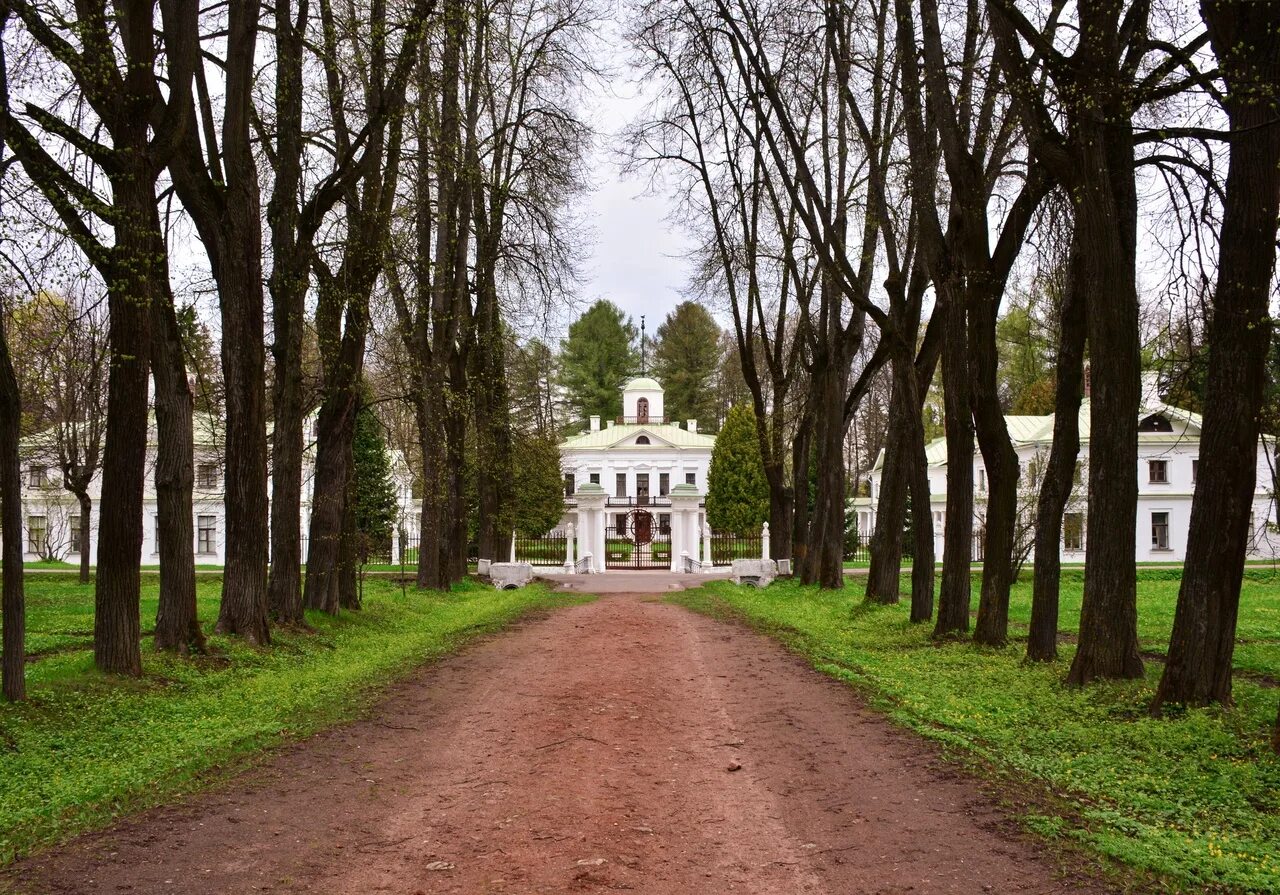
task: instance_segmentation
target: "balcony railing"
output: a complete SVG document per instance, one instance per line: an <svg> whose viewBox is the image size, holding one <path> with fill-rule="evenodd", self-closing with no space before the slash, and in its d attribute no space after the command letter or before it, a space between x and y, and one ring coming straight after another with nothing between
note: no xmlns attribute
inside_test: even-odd
<svg viewBox="0 0 1280 895"><path fill-rule="evenodd" d="M666 495L648 496L610 496L607 500L607 506L612 507L671 507L671 498Z"/></svg>
<svg viewBox="0 0 1280 895"><path fill-rule="evenodd" d="M620 416L616 418L617 424L624 425L658 425L668 423L667 417L650 414L643 416Z"/></svg>

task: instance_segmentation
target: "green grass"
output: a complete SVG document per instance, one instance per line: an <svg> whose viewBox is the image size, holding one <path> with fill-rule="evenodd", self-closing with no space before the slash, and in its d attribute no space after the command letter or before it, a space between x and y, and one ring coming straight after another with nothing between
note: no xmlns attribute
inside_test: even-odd
<svg viewBox="0 0 1280 895"><path fill-rule="evenodd" d="M72 576L41 575L28 578L28 643L37 660L27 667L29 702L0 708L0 863L147 806L160 804L227 776L263 750L355 716L370 705L379 688L414 667L449 652L477 634L496 629L528 611L567 603L538 586L504 592L466 581L449 594L407 591L386 580L365 580L365 609L332 618L317 613L307 616L313 632L275 631L272 647L258 650L226 638L212 638L213 655L188 661L156 653L144 642L144 677L140 680L112 679L93 671L90 649L93 587L79 585ZM198 579L201 619L215 619L220 579ZM154 621L158 578L144 575L143 626Z"/></svg>
<svg viewBox="0 0 1280 895"><path fill-rule="evenodd" d="M1261 570L1249 570L1242 599L1235 709L1192 709L1158 721L1146 712L1161 667L1150 660L1146 680L1068 689L1062 682L1075 647L1068 643L1059 662L1046 666L1023 663L1025 628L1013 627L1018 638L1005 649L980 649L968 643L933 644L929 627L909 624L907 606L864 605L856 580L842 592L823 592L783 580L762 591L719 582L679 596L680 602L703 612L738 615L807 656L819 670L854 685L893 720L910 727L1026 792L1040 793L1023 817L1028 829L1087 848L1169 881L1164 891L1280 892L1280 761L1268 747L1279 691L1248 676L1265 675L1271 685L1280 677L1280 578ZM1171 626L1178 585L1176 569L1140 572L1139 595L1140 638L1146 651L1162 652ZM1082 587L1078 572L1066 571L1063 584L1062 630L1075 630ZM1015 587L1012 618L1025 623L1029 614L1030 584Z"/></svg>

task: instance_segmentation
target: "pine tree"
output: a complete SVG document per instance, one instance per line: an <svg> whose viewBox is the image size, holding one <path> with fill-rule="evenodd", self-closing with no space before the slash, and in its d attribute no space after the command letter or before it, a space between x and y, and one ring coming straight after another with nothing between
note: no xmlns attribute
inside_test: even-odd
<svg viewBox="0 0 1280 895"><path fill-rule="evenodd" d="M639 367L636 347L637 329L620 308L605 299L597 302L571 325L562 349L560 381L568 393L571 406L585 418L596 415L609 420L621 415L621 389L626 379Z"/></svg>
<svg viewBox="0 0 1280 895"><path fill-rule="evenodd" d="M686 300L669 313L657 331L653 353L653 371L664 387L664 401L667 418L678 421L693 419L702 420L708 428L714 426L716 419L716 382L721 362L721 332L711 314L701 305Z"/></svg>
<svg viewBox="0 0 1280 895"><path fill-rule="evenodd" d="M760 452L754 412L747 405L737 405L730 409L713 450L708 480L708 493L706 501L707 521L713 530L731 532L744 535L757 533L769 516L769 493Z"/></svg>
<svg viewBox="0 0 1280 895"><path fill-rule="evenodd" d="M357 415L352 445L354 472L352 485L355 508L356 529L365 547L387 544L394 528L398 513L398 502L391 470L391 461L378 419L371 408L361 408Z"/></svg>
<svg viewBox="0 0 1280 895"><path fill-rule="evenodd" d="M559 446L553 438L537 435L517 435L514 453L514 528L527 535L539 536L556 527L562 518L564 507L564 489Z"/></svg>

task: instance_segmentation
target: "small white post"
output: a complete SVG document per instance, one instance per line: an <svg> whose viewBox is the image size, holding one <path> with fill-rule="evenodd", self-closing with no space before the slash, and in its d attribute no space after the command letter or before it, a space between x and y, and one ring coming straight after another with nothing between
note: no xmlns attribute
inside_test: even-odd
<svg viewBox="0 0 1280 895"><path fill-rule="evenodd" d="M709 570L713 567L712 548L712 532L709 524L703 524L703 564L705 568Z"/></svg>
<svg viewBox="0 0 1280 895"><path fill-rule="evenodd" d="M767 560L770 558L770 532L768 522L764 522L762 530L762 553L761 560Z"/></svg>
<svg viewBox="0 0 1280 895"><path fill-rule="evenodd" d="M516 555L516 532L513 528L511 535L510 550L510 562L513 563L517 562Z"/></svg>
<svg viewBox="0 0 1280 895"><path fill-rule="evenodd" d="M575 565L575 528L573 523L569 523L566 530L566 548L565 573L573 573Z"/></svg>

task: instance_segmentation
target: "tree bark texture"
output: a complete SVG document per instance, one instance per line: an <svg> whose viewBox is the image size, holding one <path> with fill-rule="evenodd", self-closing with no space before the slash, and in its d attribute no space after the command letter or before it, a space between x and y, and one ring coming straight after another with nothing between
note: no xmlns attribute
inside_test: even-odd
<svg viewBox="0 0 1280 895"><path fill-rule="evenodd" d="M971 571L973 532L973 481L974 433L969 394L970 381L967 336L967 311L960 299L952 294L934 312L945 314L942 356L942 367L947 458L947 482L942 579L934 637L943 637L968 631L971 600Z"/></svg>
<svg viewBox="0 0 1280 895"><path fill-rule="evenodd" d="M25 615L23 530L19 446L21 412L19 388L11 360L3 318L0 314L0 531L2 571L0 606L0 616L3 620L2 669L3 696L11 702L25 699ZM3 36L6 14L0 9L0 40ZM3 86L4 68L0 65L0 90ZM86 541L82 552L88 553ZM0 49L0 63L4 52Z"/></svg>
<svg viewBox="0 0 1280 895"><path fill-rule="evenodd" d="M1079 414L1082 395L1083 360L1087 329L1086 308L1088 289L1079 254L1073 247L1069 263L1068 281L1061 308L1055 377L1055 411L1053 439L1037 502L1032 606L1026 658L1033 661L1054 661L1057 655L1063 515L1073 489L1079 448Z"/></svg>
<svg viewBox="0 0 1280 895"><path fill-rule="evenodd" d="M987 479L982 580L974 642L1001 647L1007 640L1010 591L1013 577L1012 559L1017 518L1019 462L1008 433L999 399L997 373L996 321L1000 296L989 288L974 289L970 302L968 336L971 383L970 400L977 438Z"/></svg>
<svg viewBox="0 0 1280 895"><path fill-rule="evenodd" d="M1269 293L1275 266L1276 221L1280 208L1280 40L1280 2L1243 4L1204 0L1200 7L1228 89L1224 104L1230 120L1231 137L1217 280L1208 335L1209 359L1199 461L1186 558L1167 661L1152 706L1156 712L1166 702L1196 705L1231 702L1236 623L1256 483L1257 447L1271 333Z"/></svg>
<svg viewBox="0 0 1280 895"><path fill-rule="evenodd" d="M303 624L301 526L302 469L305 446L302 362L303 338L307 326L305 301L309 280L310 234L299 234L302 146L302 62L304 33L308 12L308 0L300 0L295 22L292 0L277 0L275 9L277 138L275 181L267 212L270 226L273 264L268 284L272 299L274 377L272 386L273 428L271 443L272 480L268 601L271 618L279 624Z"/></svg>
<svg viewBox="0 0 1280 895"><path fill-rule="evenodd" d="M160 562L160 590L154 637L156 648L185 654L204 652L205 640L197 614L193 520L194 449L192 421L193 399L188 382L181 335L171 295L168 289L158 292L152 301L152 373L155 386L155 412L158 449L155 470Z"/></svg>

